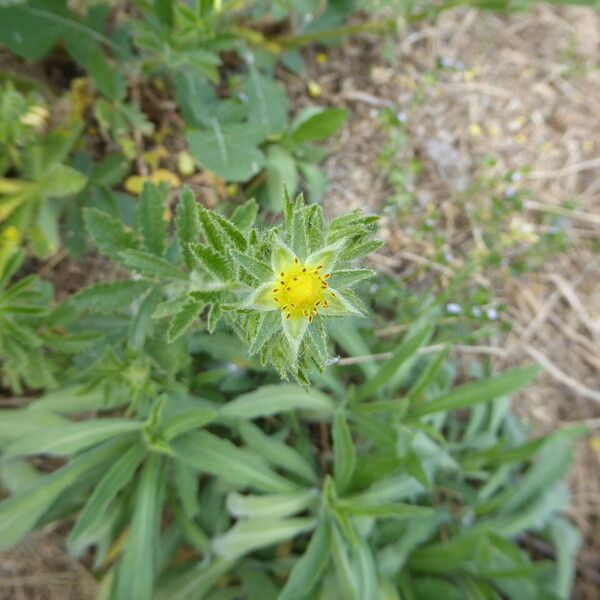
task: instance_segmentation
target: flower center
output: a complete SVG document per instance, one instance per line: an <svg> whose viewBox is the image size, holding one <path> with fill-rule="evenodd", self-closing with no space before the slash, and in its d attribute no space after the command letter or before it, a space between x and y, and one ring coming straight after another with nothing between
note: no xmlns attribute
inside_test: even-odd
<svg viewBox="0 0 600 600"><path fill-rule="evenodd" d="M273 298L281 307L287 318L305 316L310 322L320 309L327 308L329 304L326 293L334 297L334 293L328 290L328 285L326 281L330 276L330 274L321 275L322 264L314 268L309 268L299 263L295 258L294 265L285 271L281 272L273 290Z"/></svg>

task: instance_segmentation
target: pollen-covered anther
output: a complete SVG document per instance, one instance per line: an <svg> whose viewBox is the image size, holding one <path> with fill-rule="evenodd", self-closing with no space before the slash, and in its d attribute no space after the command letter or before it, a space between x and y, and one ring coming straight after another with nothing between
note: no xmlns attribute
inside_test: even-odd
<svg viewBox="0 0 600 600"><path fill-rule="evenodd" d="M319 273L324 265L319 265L315 268L310 268L300 263L298 259L294 259L293 264L286 270L281 272L279 286L273 289L274 299L281 304L282 310L287 318L296 317L306 317L311 323L319 308L323 309L329 306L324 295L329 285L325 280L330 274L323 276Z"/></svg>

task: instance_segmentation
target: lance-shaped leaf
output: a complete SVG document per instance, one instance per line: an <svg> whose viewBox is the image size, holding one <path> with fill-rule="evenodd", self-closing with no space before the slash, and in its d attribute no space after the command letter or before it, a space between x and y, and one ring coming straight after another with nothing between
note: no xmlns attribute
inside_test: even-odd
<svg viewBox="0 0 600 600"><path fill-rule="evenodd" d="M291 540L302 533L312 530L316 524L316 519L310 518L281 519L267 517L240 521L224 535L218 536L213 540L213 550L221 557L232 560L258 549L270 546L285 541Z"/></svg>
<svg viewBox="0 0 600 600"><path fill-rule="evenodd" d="M335 408L333 402L328 396L313 388L306 389L300 386L289 384L263 386L254 391L240 396L224 405L220 412L223 416L247 419L253 419L295 410L314 411L322 412L331 414Z"/></svg>
<svg viewBox="0 0 600 600"><path fill-rule="evenodd" d="M4 458L22 455L45 454L56 456L68 456L109 439L139 431L142 426L142 422L123 419L100 419L76 422L45 428L32 435L13 442L5 449Z"/></svg>

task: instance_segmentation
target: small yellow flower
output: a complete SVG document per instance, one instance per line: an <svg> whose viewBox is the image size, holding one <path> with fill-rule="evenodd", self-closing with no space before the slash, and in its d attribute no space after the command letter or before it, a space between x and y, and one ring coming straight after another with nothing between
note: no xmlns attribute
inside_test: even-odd
<svg viewBox="0 0 600 600"><path fill-rule="evenodd" d="M151 182L157 184L164 182L168 184L173 188L179 188L181 185L181 181L177 175L165 169L157 169L149 176L131 176L126 179L124 185L125 190L134 195L140 194L146 182Z"/></svg>
<svg viewBox="0 0 600 600"><path fill-rule="evenodd" d="M285 271L280 271L278 284L272 291L274 301L278 303L286 318L297 317L306 317L310 323L319 311L329 307L331 298L336 298L335 292L331 291L326 280L330 277L330 273L322 274L323 265L318 265L314 268L310 268L301 264L296 257L292 266Z"/></svg>
<svg viewBox="0 0 600 600"><path fill-rule="evenodd" d="M310 81L307 86L307 90L310 97L315 98L317 98L321 96L322 92L321 86L316 82L314 81Z"/></svg>
<svg viewBox="0 0 600 600"><path fill-rule="evenodd" d="M47 108L43 106L39 105L31 106L27 113L20 117L20 122L23 124L36 129L41 128L45 123L49 116L49 112Z"/></svg>
<svg viewBox="0 0 600 600"><path fill-rule="evenodd" d="M316 57L317 63L322 65L327 63L328 61L328 57L326 53L321 52L316 55Z"/></svg>
<svg viewBox="0 0 600 600"><path fill-rule="evenodd" d="M477 123L471 123L469 126L469 131L470 135L474 137L478 137L482 135L482 130L481 126Z"/></svg>
<svg viewBox="0 0 600 600"><path fill-rule="evenodd" d="M360 315L362 313L346 299L343 293L332 289L327 282L335 264L341 247L335 244L327 246L312 254L302 261L286 246L278 243L273 247L271 266L274 278L259 286L245 301L244 307L261 311L277 311L281 314L282 326L285 335L296 353L308 326L319 312L326 311L324 316L336 316L352 314Z"/></svg>
<svg viewBox="0 0 600 600"><path fill-rule="evenodd" d="M180 151L177 157L177 166L178 170L182 175L187 176L191 176L195 171L195 163L193 158L188 151Z"/></svg>

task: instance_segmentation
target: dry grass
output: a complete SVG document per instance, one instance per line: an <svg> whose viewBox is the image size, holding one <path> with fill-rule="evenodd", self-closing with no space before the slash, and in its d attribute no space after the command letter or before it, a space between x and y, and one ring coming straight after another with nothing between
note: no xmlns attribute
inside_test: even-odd
<svg viewBox="0 0 600 600"><path fill-rule="evenodd" d="M89 572L77 561L70 558L66 553L63 546L64 536L51 529L47 529L31 536L9 552L0 553L0 600L91 600L95 597L96 584Z"/></svg>

